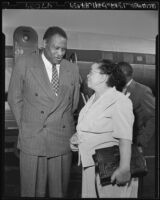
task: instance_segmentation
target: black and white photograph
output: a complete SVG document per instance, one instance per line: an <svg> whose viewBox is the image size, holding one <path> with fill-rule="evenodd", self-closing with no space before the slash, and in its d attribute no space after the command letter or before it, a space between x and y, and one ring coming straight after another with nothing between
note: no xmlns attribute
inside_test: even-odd
<svg viewBox="0 0 160 200"><path fill-rule="evenodd" d="M35 2L20 2L14 3L7 1L2 3L2 35L4 39L4 56L1 68L4 72L5 90L4 101L4 129L2 139L3 146L1 154L2 158L2 198L40 197L45 198L66 198L70 199L89 198L125 198L154 199L159 198L159 138L158 134L159 82L159 3L155 1L138 2L82 1L77 2L65 0L63 5L57 1Z"/></svg>

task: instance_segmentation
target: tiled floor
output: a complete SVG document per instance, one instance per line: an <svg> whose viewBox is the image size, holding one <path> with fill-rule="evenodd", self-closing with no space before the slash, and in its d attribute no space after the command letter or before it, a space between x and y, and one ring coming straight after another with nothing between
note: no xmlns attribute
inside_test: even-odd
<svg viewBox="0 0 160 200"><path fill-rule="evenodd" d="M7 153L6 155L4 179L4 196L7 197L15 197L19 197L20 191L19 171L19 160L12 154L14 153ZM81 192L81 167L78 167L77 164L77 155L75 154L74 153L72 169L71 170L71 176L69 186L68 194L68 198L73 198L75 199L80 198ZM144 182L143 193L142 197L144 198L148 198L150 199L155 198L155 185L154 172L155 168L154 166L154 162L153 158L151 159L147 159L148 167L149 167L149 171L148 175L144 178Z"/></svg>

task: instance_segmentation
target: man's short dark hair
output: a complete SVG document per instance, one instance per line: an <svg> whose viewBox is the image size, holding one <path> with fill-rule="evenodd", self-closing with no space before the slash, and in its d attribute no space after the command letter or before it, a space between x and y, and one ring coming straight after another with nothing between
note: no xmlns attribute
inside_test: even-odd
<svg viewBox="0 0 160 200"><path fill-rule="evenodd" d="M66 39L67 39L67 35L65 31L61 28L56 26L52 27L49 27L46 31L43 37L43 40L48 40L53 36L57 34L65 38Z"/></svg>
<svg viewBox="0 0 160 200"><path fill-rule="evenodd" d="M125 75L127 77L131 77L133 73L133 69L131 65L127 62L120 62L119 61L118 66L122 71Z"/></svg>

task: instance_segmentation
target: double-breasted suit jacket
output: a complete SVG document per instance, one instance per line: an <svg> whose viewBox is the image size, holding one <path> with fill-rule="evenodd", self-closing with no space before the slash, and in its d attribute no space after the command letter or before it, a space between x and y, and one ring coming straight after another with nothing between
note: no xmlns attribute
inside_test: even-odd
<svg viewBox="0 0 160 200"><path fill-rule="evenodd" d="M129 98L130 98L133 104L133 111L135 116L135 120L133 130L133 138L134 142L141 145L142 146L146 147L149 141L154 134L155 132L155 100L154 96L153 96L150 88L137 82L134 80L133 79L131 83L127 88L127 92L131 93L130 94Z"/></svg>
<svg viewBox="0 0 160 200"><path fill-rule="evenodd" d="M73 115L73 113L76 109L79 99L79 73L77 65L69 62L67 60L63 59L60 65L59 82L59 89L58 96L56 96L53 89L48 77L41 55L37 55L25 56L20 59L19 60L13 70L13 73L10 82L8 94L8 102L15 117L19 128L18 147L23 151L32 155L38 155L50 157L55 156L62 155L70 151L69 139L75 131L75 125Z"/></svg>

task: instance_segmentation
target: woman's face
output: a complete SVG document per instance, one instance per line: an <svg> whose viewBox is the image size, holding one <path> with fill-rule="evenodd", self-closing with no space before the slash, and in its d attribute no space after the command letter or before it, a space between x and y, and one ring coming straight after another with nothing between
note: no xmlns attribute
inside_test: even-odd
<svg viewBox="0 0 160 200"><path fill-rule="evenodd" d="M88 87L94 90L95 90L96 87L101 84L105 84L106 82L106 76L105 74L101 74L101 72L99 68L99 64L97 63L95 63L91 65L91 69L88 75L87 74L87 79Z"/></svg>

